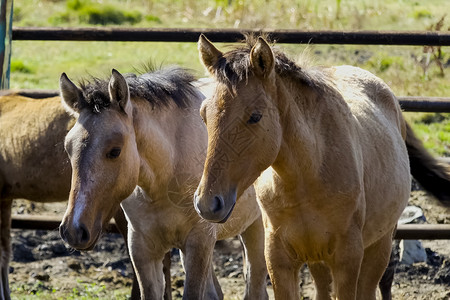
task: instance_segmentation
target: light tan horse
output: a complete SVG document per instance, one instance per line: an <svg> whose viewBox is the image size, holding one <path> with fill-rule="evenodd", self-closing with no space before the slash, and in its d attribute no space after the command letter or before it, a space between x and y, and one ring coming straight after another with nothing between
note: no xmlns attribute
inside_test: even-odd
<svg viewBox="0 0 450 300"><path fill-rule="evenodd" d="M71 117L62 107L60 97L53 97L42 99L34 99L16 94L0 96L0 211L1 219L0 246L1 268L0 299L10 299L8 276L9 270L9 261L11 254L10 244L11 206L12 200L16 198L23 198L38 202L46 202L67 201L70 192L71 166L64 149L64 138L69 130L75 123L75 118ZM123 213L120 209L115 215L115 219L122 233L126 235L127 231L127 225ZM139 298L139 290L134 288L133 299Z"/></svg>
<svg viewBox="0 0 450 300"><path fill-rule="evenodd" d="M350 66L326 68L304 68L296 64L275 48L270 47L263 38L248 38L245 46L223 53L202 35L198 44L202 62L219 83L212 98L204 101L200 113L208 128L208 150L202 178L195 195L195 207L201 216L210 222L223 222L239 202L236 198L254 182L265 225L265 254L276 299L294 299L299 297L298 270L304 263L308 263L316 283L316 299L330 299L330 269L333 282L334 294L338 299L375 299L377 286L389 261L393 233L398 219L408 200L410 189L410 169L406 145L407 130L398 101L386 84L369 72Z"/></svg>
<svg viewBox="0 0 450 300"><path fill-rule="evenodd" d="M95 243L105 223L113 211L121 205L129 222L129 249L144 299L161 299L163 290L162 261L165 252L174 247L182 250L186 275L183 299L219 299L223 297L211 263L215 241L241 234L247 258L247 288L245 294L246 299L267 299L266 280L267 273L263 250L263 225L253 189L246 190L226 225L213 224L203 221L194 210L192 198L200 179L206 154L207 138L206 129L199 115L199 107L204 96L193 85L194 78L184 69L173 67L147 73L140 76L129 75L125 78L114 69L110 80L95 80L78 88L63 74L60 82L61 92L64 102L78 117L76 124L65 139L65 146L70 158L73 171L69 205L60 228L61 237L73 247L79 249L88 249Z"/></svg>

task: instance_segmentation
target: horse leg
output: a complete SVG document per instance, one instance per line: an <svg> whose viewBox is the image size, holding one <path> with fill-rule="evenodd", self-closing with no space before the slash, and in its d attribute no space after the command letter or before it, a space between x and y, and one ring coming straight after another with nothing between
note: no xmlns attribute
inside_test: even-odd
<svg viewBox="0 0 450 300"><path fill-rule="evenodd" d="M123 236L127 250L128 250L128 237L127 239L128 231L128 224L122 208L120 207L114 216L114 219L117 227L122 236ZM136 276L136 273L133 266L133 279L131 295L131 300L137 300L141 298L140 295L139 287Z"/></svg>
<svg viewBox="0 0 450 300"><path fill-rule="evenodd" d="M320 262L314 263L308 263L309 269L314 280L315 288L315 295L314 300L327 300L331 299L331 289L332 279L331 274L329 268L325 264Z"/></svg>
<svg viewBox="0 0 450 300"><path fill-rule="evenodd" d="M211 264L211 270L209 274L212 276L207 278L209 279L208 280L212 281L212 286L211 283L206 284L208 285L211 290L213 285L219 299L223 299L223 293L221 289L220 284L215 274L213 264ZM180 253L180 258L182 266L186 273L186 269L185 262L186 258L183 252L181 250ZM211 293L214 294L214 293L215 292Z"/></svg>
<svg viewBox="0 0 450 300"><path fill-rule="evenodd" d="M207 234L208 230L203 230L206 228L201 228L201 230L192 230L187 239L183 251L184 258L183 263L186 275L183 299L223 299L223 294L214 273L212 261L214 246L216 241L212 234Z"/></svg>
<svg viewBox="0 0 450 300"><path fill-rule="evenodd" d="M165 285L164 300L172 300L171 279L170 271L171 263L171 255L169 250L165 255L163 262L163 269L165 281ZM122 208L119 208L114 217L115 222L119 231L123 235L124 240L128 251L128 237L127 239L128 231L128 223ZM133 266L133 274L134 272L132 287L131 296L131 300L136 300L141 299L138 281L137 282L136 273Z"/></svg>
<svg viewBox="0 0 450 300"><path fill-rule="evenodd" d="M128 229L128 244L129 252L134 268L140 291L141 299L162 299L164 295L164 285L163 262L165 251L163 250L156 252L154 248L157 242L153 243L149 246L144 236Z"/></svg>
<svg viewBox="0 0 450 300"><path fill-rule="evenodd" d="M388 266L383 275L380 281L379 286L379 287L381 294L383 300L391 300L392 298L391 290L395 272L399 259L398 241L394 241L392 247L391 255L390 258Z"/></svg>
<svg viewBox="0 0 450 300"><path fill-rule="evenodd" d="M165 255L163 261L163 270L165 281L165 283L164 300L172 300L172 295L171 276L170 270L171 266L171 251L168 251Z"/></svg>
<svg viewBox="0 0 450 300"><path fill-rule="evenodd" d="M276 299L298 299L300 295L299 288L299 268L304 264L293 261L288 252L283 246L284 244L276 233L271 232L265 236L265 254L268 271L273 286L274 294Z"/></svg>
<svg viewBox="0 0 450 300"><path fill-rule="evenodd" d="M392 247L392 235L393 231L390 231L389 233L367 248L365 250L359 278L358 282L357 297L359 299L376 300L376 291L379 283L388 264Z"/></svg>
<svg viewBox="0 0 450 300"><path fill-rule="evenodd" d="M5 200L0 200L0 240L1 246L0 244L1 274L1 292L1 299L9 300L10 298L9 282L8 278L9 274L9 263L11 252L11 235L10 231L11 227L11 212L12 200L7 200L3 199Z"/></svg>
<svg viewBox="0 0 450 300"><path fill-rule="evenodd" d="M365 298L356 298L357 292L357 286L361 265L363 259L364 251L360 230L357 229L351 231L336 241L335 252L332 258L328 263L332 273L335 296L338 299L342 300L367 299Z"/></svg>
<svg viewBox="0 0 450 300"><path fill-rule="evenodd" d="M255 222L248 227L240 236L241 242L244 249L244 277L246 281L246 288L244 296L244 299L268 299L267 289L267 269L264 256L264 229L262 219L258 218Z"/></svg>

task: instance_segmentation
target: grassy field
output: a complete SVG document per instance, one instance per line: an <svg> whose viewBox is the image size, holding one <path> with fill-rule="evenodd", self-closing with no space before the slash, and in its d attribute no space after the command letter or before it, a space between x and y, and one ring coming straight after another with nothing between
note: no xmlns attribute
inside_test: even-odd
<svg viewBox="0 0 450 300"><path fill-rule="evenodd" d="M148 1L140 0L21 0L14 3L14 26L116 26L161 27L232 28L266 28L312 30L330 29L335 30L432 30L444 15L442 8L446 6L447 0L416 1L412 0L385 1L379 0L330 0L326 1L294 0L265 1L261 0L217 0L213 1L175 0ZM11 70L11 88L58 89L59 75L65 71L71 79L77 80L89 76L106 77L113 67L122 72L134 72L141 69L145 63L152 62L158 65L178 64L193 70L197 76L204 76L205 72L200 64L195 43L98 42L13 41ZM293 57L307 50L316 65L334 65L349 64L365 68L385 80L398 95L450 96L450 54L448 48L442 48L439 59L434 59L435 51L428 56L432 59L428 65L424 47L340 45L280 45ZM436 155L450 156L450 114L407 114L407 118L414 123L414 128ZM450 15L443 22L441 30L446 30L450 25ZM436 62L444 66L443 73Z"/></svg>
<svg viewBox="0 0 450 300"><path fill-rule="evenodd" d="M314 30L425 30L433 28L444 15L443 8L448 7L448 0L281 0L277 1L261 0L162 0L158 1L130 0L22 0L14 2L14 26L60 26L65 27L106 26L226 28L264 28ZM165 65L178 64L191 69L199 76L204 76L205 72L199 61L196 43L158 43L23 41L14 41L12 46L11 79L11 88L57 89L60 75L65 72L76 81L88 76L107 77L113 67L122 72L134 72L148 62ZM369 70L386 81L397 95L450 96L450 47L443 48L439 61L444 67L443 75L434 59L430 65L426 64L427 55L422 47L331 45L280 45L294 58L305 51L309 52L316 65L333 65L350 64ZM411 121L416 132L435 155L450 156L450 114L406 113L407 119ZM124 293L114 295L106 293L103 287L80 284L66 299L125 298ZM14 290L15 299L37 299L26 290ZM41 291L42 299L53 299L51 291ZM450 23L450 14L444 21L443 30L448 30Z"/></svg>

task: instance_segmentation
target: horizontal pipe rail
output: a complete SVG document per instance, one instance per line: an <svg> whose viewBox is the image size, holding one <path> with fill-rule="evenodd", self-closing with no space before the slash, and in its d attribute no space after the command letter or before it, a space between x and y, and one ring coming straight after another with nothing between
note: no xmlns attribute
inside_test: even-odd
<svg viewBox="0 0 450 300"><path fill-rule="evenodd" d="M398 98L401 106L404 111L413 112L450 112L450 98L446 97L434 97L412 96L400 96ZM60 91L56 90L32 90L23 89L19 90L6 90L0 91L0 96L5 95L13 94L17 94L28 97L38 99L42 98L58 96Z"/></svg>
<svg viewBox="0 0 450 300"><path fill-rule="evenodd" d="M311 31L264 29L215 29L197 28L193 29L181 28L102 28L95 27L80 28L54 27L13 27L12 40L35 40L58 41L126 41L149 42L197 42L201 32L214 42L234 42L242 40L245 34L268 34L270 38L280 43L344 44L377 45L450 46L450 32L424 31Z"/></svg>
<svg viewBox="0 0 450 300"><path fill-rule="evenodd" d="M410 240L415 239L425 239L429 240L440 239L450 239L450 224L407 224L403 225L399 225L394 239L401 239Z"/></svg>
<svg viewBox="0 0 450 300"><path fill-rule="evenodd" d="M42 215L23 215L13 214L12 217L12 228L21 229L44 230L58 230L59 226L61 222L62 218L58 216ZM119 231L114 221L115 220L111 220L106 228L106 232L113 233L119 233Z"/></svg>
<svg viewBox="0 0 450 300"><path fill-rule="evenodd" d="M450 98L446 97L433 97L411 96L400 96L396 98L398 98L400 105L404 111L413 112L450 112Z"/></svg>
<svg viewBox="0 0 450 300"><path fill-rule="evenodd" d="M450 239L450 224L408 224L404 225L399 225L395 237L397 239ZM61 222L61 218L57 216L13 215L12 218L12 228L49 230L57 230ZM111 221L107 229L107 232L119 233L114 221Z"/></svg>

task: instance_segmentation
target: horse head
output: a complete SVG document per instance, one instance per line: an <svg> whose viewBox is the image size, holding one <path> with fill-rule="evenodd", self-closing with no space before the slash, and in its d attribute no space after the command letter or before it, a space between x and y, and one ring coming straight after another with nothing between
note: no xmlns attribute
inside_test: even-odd
<svg viewBox="0 0 450 300"><path fill-rule="evenodd" d="M65 139L65 148L72 166L72 178L68 206L60 227L60 233L63 240L76 249L85 250L93 248L104 227L119 208L120 202L131 194L137 185L139 174L140 160L135 137L133 122L133 110L130 98L129 89L125 79L118 71L114 70L108 83L96 79L93 84L83 85L79 88L63 73L60 80L61 95L63 103L69 111L78 117L75 126L70 130Z"/></svg>
<svg viewBox="0 0 450 300"><path fill-rule="evenodd" d="M200 112L208 130L208 148L204 171L200 184L196 192L194 202L197 211L204 219L214 222L225 222L233 210L236 200L276 158L280 146L281 136L281 128L279 120L279 114L273 102L275 87L275 58L269 45L261 37L248 51L228 53L223 54L210 42L202 35L199 41L200 58L208 71L218 81L218 85L213 96L203 102Z"/></svg>

